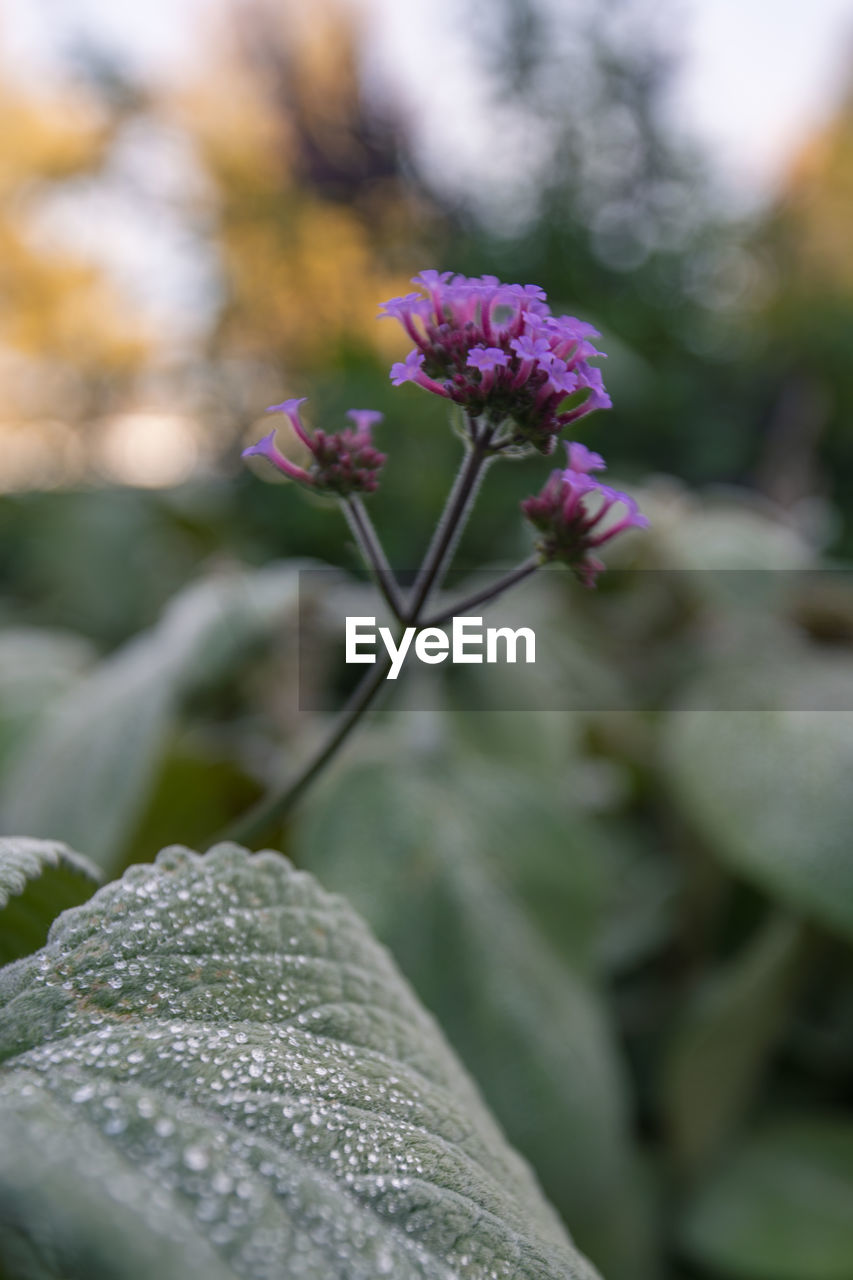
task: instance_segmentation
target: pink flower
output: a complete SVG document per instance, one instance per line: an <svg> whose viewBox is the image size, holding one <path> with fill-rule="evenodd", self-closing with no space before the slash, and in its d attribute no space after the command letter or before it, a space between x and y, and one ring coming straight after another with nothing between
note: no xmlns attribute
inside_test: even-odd
<svg viewBox="0 0 853 1280"><path fill-rule="evenodd" d="M399 386L408 381L416 382L419 377L425 358L422 352L411 350L403 362L397 362L392 365L390 376L393 386Z"/></svg>
<svg viewBox="0 0 853 1280"><path fill-rule="evenodd" d="M492 370L508 365L510 358L508 354L500 348L476 346L470 350L466 364L483 372Z"/></svg>
<svg viewBox="0 0 853 1280"><path fill-rule="evenodd" d="M275 444L275 428L257 443L243 450L241 456L245 458L256 456L261 456L268 460L283 474L292 479L308 484L314 484L313 479L307 471L288 460L278 449Z"/></svg>
<svg viewBox="0 0 853 1280"><path fill-rule="evenodd" d="M529 446L550 454L561 431L570 422L610 404L599 370L587 362L600 354L588 339L599 335L591 325L572 316L551 316L544 291L538 285L504 284L494 276L474 278L428 269L412 279L424 292L393 299L383 305L379 314L399 320L416 345L413 351L390 369L394 386L408 382L460 404L470 419L486 419L502 445ZM563 405L569 395L574 403Z"/></svg>
<svg viewBox="0 0 853 1280"><path fill-rule="evenodd" d="M598 470L606 470L606 464L601 455L588 449L584 444L577 442L566 442L569 469L576 472L587 473Z"/></svg>
<svg viewBox="0 0 853 1280"><path fill-rule="evenodd" d="M423 340L415 324L415 318L424 318L431 310L430 303L419 294L413 293L407 295L391 299L380 306L379 318L389 318L398 319L414 342L419 343Z"/></svg>
<svg viewBox="0 0 853 1280"><path fill-rule="evenodd" d="M443 386L426 375L423 370L425 357L423 353L414 348L406 357L404 362L396 362L392 367L390 376L393 386L399 386L406 382L411 381L424 388L445 397L449 394Z"/></svg>
<svg viewBox="0 0 853 1280"><path fill-rule="evenodd" d="M553 472L540 493L525 500L521 505L524 514L542 535L537 548L546 561L556 560L567 564L586 586L594 586L598 575L606 567L590 552L629 528L648 527L648 519L640 512L633 498L602 483L588 472L605 468L603 460L580 444L568 444L570 463L578 462L583 465ZM624 509L620 518L602 528L602 523L615 506Z"/></svg>
<svg viewBox="0 0 853 1280"><path fill-rule="evenodd" d="M508 365L510 357L505 351L497 347L490 347L476 346L469 351L466 362L466 366L476 369L480 374L480 389L483 394L490 391L495 384L497 370Z"/></svg>
<svg viewBox="0 0 853 1280"><path fill-rule="evenodd" d="M267 412L283 412L289 419L294 430L300 439L310 448L311 446L310 438L301 421L299 410L301 405L306 402L307 397L289 399L279 404L268 407Z"/></svg>
<svg viewBox="0 0 853 1280"><path fill-rule="evenodd" d="M285 413L299 436L314 456L310 471L297 466L284 457L274 444L275 431L271 432L259 442L243 451L243 457L262 456L272 463L281 473L323 492L335 493L344 497L355 492L374 492L378 483L378 474L387 457L374 448L372 441L372 427L383 419L381 412L365 409L348 411L348 415L355 424L355 428L346 428L333 434L318 430L312 435L307 432L299 415L300 406L306 401L302 398L289 400L271 408Z"/></svg>
<svg viewBox="0 0 853 1280"><path fill-rule="evenodd" d="M373 426L384 420L384 414L379 411L364 409L351 409L347 411L347 415L356 425L357 431L365 436L369 436Z"/></svg>

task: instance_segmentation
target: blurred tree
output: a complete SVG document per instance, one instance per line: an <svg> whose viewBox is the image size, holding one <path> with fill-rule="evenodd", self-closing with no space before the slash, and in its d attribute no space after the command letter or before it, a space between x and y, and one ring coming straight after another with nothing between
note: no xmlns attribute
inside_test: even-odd
<svg viewBox="0 0 853 1280"><path fill-rule="evenodd" d="M412 129L392 95L380 112L363 66L363 35L352 6L330 0L310 10L249 0L226 7L230 20L201 79L182 96L182 118L209 181L207 210L223 272L224 302L207 349L210 410L225 438L264 403L288 392L310 392L313 412L323 421L357 402L393 412L398 500L381 492L376 505L392 528L392 552L400 565L415 561L422 534L402 516L435 504L456 446L430 429L437 412L417 392L388 394L387 360L399 357L404 340L394 326L374 323L376 302L407 289L411 272L429 263L543 283L557 304L593 313L606 330L617 409L590 428L607 432L609 457L636 467L656 466L698 479L738 476L745 469L750 429L724 369L733 354L705 297L701 261L726 234L708 222L708 192L695 161L669 141L662 104L671 56L646 0L612 3L572 22L542 0L484 6L470 0L446 40L461 43L470 75L492 89L483 121L483 157L460 191L422 161ZM516 554L516 535L506 518L507 506L541 482L541 464L494 473L477 557ZM290 495L278 489L260 499L253 485L253 510L271 508L265 532L285 551L317 549L315 523L301 515L297 531L288 517ZM426 429L434 466L421 466Z"/></svg>
<svg viewBox="0 0 853 1280"><path fill-rule="evenodd" d="M402 356L409 345L397 325L376 322L380 301L409 290L412 272L435 261L435 243L445 215L412 169L401 124L368 100L360 67L360 30L350 6L330 0L310 8L249 0L228 6L202 78L180 96L180 120L195 148L208 182L207 208L222 275L224 301L205 348L206 415L232 447L239 428L258 415L262 405L300 392L310 395L309 420L326 425L354 405L383 409L389 421L383 432L394 432L395 483L386 485L375 502L381 522L392 530L389 548L399 566L416 563L434 506L440 501L459 446L445 430L430 433L434 467L424 468L422 427L428 429L439 415L426 397L393 392L387 379L389 362ZM236 497L261 546L290 554L321 554L339 560L346 531L289 488L260 486L247 475ZM413 509L425 511L425 528L404 517Z"/></svg>
<svg viewBox="0 0 853 1280"><path fill-rule="evenodd" d="M329 0L305 10L253 0L233 7L229 37L214 54L217 69L186 95L184 120L213 186L217 240L225 276L226 300L213 336L213 355L271 363L280 379L282 369L294 377L329 367L346 350L387 355L401 346L391 327L374 325L377 301L405 289L420 227L427 233L435 212L422 190L402 173L402 140L395 124L376 115L363 99L357 64L357 33L351 13Z"/></svg>
<svg viewBox="0 0 853 1280"><path fill-rule="evenodd" d="M468 0L468 53L492 82L493 136L484 139L486 155L502 155L498 130L520 140L507 164L495 167L488 203L476 183L457 195L457 215L468 236L453 243L464 268L540 281L559 305L593 316L605 333L613 411L590 420L589 429L616 466L663 469L696 481L743 478L751 464L757 432L751 401L740 393L737 363L744 349L734 341L727 271L742 234L718 209L709 174L695 152L674 136L668 93L676 60L672 6L653 6L645 0L608 0L598 5L557 6L546 0L502 0L497 5Z"/></svg>
<svg viewBox="0 0 853 1280"><path fill-rule="evenodd" d="M305 7L262 0L226 0L200 53L197 77L171 95L161 87L134 94L108 59L88 57L88 77L106 112L79 132L90 140L64 172L72 175L100 165L119 124L137 110L183 132L202 173L185 214L199 252L207 245L218 258L222 301L198 347L171 352L166 399L202 419L207 439L232 450L242 429L266 402L307 391L313 421L327 423L356 403L386 410L395 478L375 500L399 565L416 561L424 532L412 515L428 518L455 455L456 443L434 428L441 412L416 391L390 392L386 365L406 344L397 326L375 323L376 302L407 289L411 271L430 264L540 282L558 307L592 315L604 331L614 409L584 425L616 469L672 471L694 482L751 481L787 505L821 488L815 458L842 476L853 470L852 445L845 430L850 268L832 266L844 253L849 176L850 110L803 156L774 212L757 229L733 224L718 207L711 179L690 149L674 139L667 94L675 55L671 8L634 0L558 5L546 0L465 0L442 38L481 97L475 133L481 142L468 168L431 164L412 119L387 87L381 107L366 62L368 32L347 0ZM54 179L1 180L15 189L14 216L0 225L0 235L17 237L6 262L32 260L18 269L17 343L41 328L52 358L28 384L33 418L61 400L78 419L97 417L135 369L139 353L134 326L105 305L103 276L23 234L22 224ZM259 558L270 550L342 555L341 540L288 491L247 481L235 489L239 525L250 526ZM468 547L472 560L517 554L515 523L506 520L507 506L541 482L541 462L490 475L481 528ZM57 392L56 379L74 375L85 362L85 394ZM10 155L44 155L5 138ZM64 133L74 134L75 117L65 112ZM432 465L421 465L427 437Z"/></svg>
<svg viewBox="0 0 853 1280"><path fill-rule="evenodd" d="M793 162L780 196L755 237L753 250L762 285L756 319L765 328L767 344L761 370L766 388L766 441L759 476L764 489L789 505L816 492L829 493L842 505L846 519L845 550L853 547L850 500L853 477L853 367L849 358L853 340L853 249L849 233L853 215L853 82L833 119L807 143Z"/></svg>
<svg viewBox="0 0 853 1280"><path fill-rule="evenodd" d="M73 425L87 422L111 406L143 361L148 344L141 326L122 303L101 269L54 241L40 228L40 217L50 196L73 180L96 171L105 161L116 126L82 96L67 90L61 97L35 97L8 81L0 86L4 127L0 136L0 354L6 407L4 433L25 436L14 454L7 450L6 482L26 481L26 468L38 462L39 435L44 436L42 452L55 467L40 475L37 465L30 481L56 482L74 453Z"/></svg>

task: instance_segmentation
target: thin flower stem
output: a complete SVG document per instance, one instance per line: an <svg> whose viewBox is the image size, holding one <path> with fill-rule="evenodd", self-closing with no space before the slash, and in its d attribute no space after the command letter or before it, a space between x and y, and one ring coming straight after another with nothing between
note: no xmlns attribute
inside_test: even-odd
<svg viewBox="0 0 853 1280"><path fill-rule="evenodd" d="M249 841L261 836L287 815L297 800L344 743L383 688L392 661L386 652L369 670L354 690L327 738L294 778L281 790L266 797L228 828L221 838L233 840ZM490 459L491 430L472 431L472 442L450 494L438 526L416 580L410 603L400 619L405 625L417 627L432 586L439 581L472 505L484 467ZM359 513L350 511L362 536L367 526L358 522ZM380 584L386 576L377 574Z"/></svg>
<svg viewBox="0 0 853 1280"><path fill-rule="evenodd" d="M297 776L281 791L265 797L227 829L220 839L247 841L269 830L275 822L284 818L298 799L347 738L383 687L391 662L387 652L365 674L341 712L331 733Z"/></svg>
<svg viewBox="0 0 853 1280"><path fill-rule="evenodd" d="M405 619L409 625L416 625L433 586L439 585L471 510L486 465L491 459L491 431L485 430L479 435L475 435L464 459L421 567L418 573Z"/></svg>
<svg viewBox="0 0 853 1280"><path fill-rule="evenodd" d="M402 622L405 610L404 602L396 579L369 514L358 496L353 495L341 501L342 508L367 566L372 572L375 581L394 617Z"/></svg>
<svg viewBox="0 0 853 1280"><path fill-rule="evenodd" d="M508 589L532 574L541 566L542 560L538 554L534 554L491 586L473 594L444 609L438 613L423 620L420 625L424 627L440 626L455 616L463 616L479 605L489 602L502 594Z"/></svg>

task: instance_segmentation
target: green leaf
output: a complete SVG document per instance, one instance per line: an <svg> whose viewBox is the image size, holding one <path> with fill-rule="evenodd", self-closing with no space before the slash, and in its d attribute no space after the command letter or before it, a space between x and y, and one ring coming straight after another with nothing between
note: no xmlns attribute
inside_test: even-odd
<svg viewBox="0 0 853 1280"><path fill-rule="evenodd" d="M798 921L774 915L736 958L696 993L676 1030L664 1067L664 1102L669 1135L675 1157L686 1171L692 1171L714 1153L731 1135L753 1093L769 1053L776 1044L801 977L806 946L805 931Z"/></svg>
<svg viewBox="0 0 853 1280"><path fill-rule="evenodd" d="M605 917L597 949L598 959L603 970L611 974L629 973L669 944L676 927L679 897L683 882L683 870L661 851L656 833L652 836L638 823L616 822L610 832L612 838L604 845L603 868L606 872L608 889Z"/></svg>
<svg viewBox="0 0 853 1280"><path fill-rule="evenodd" d="M127 863L149 861L152 853L171 841L190 846L204 844L211 831L222 831L231 824L234 815L245 811L259 799L260 786L224 753L228 744L214 737L208 742L203 735L190 732L173 739L162 757L160 768L143 815L125 855Z"/></svg>
<svg viewBox="0 0 853 1280"><path fill-rule="evenodd" d="M611 1279L644 1275L644 1228L632 1178L632 1154L626 1125L626 1087L601 998L583 971L598 914L591 866L597 850L549 787L526 784L517 772L492 768L488 791L477 771L460 771L458 760L445 772L424 760L409 767L397 756L339 770L307 801L292 844L295 857L362 910L444 1028L513 1141L532 1162L548 1194L570 1224L580 1245ZM547 914L533 910L546 901Z"/></svg>
<svg viewBox="0 0 853 1280"><path fill-rule="evenodd" d="M689 1206L683 1230L683 1245L688 1256L717 1275L743 1280L853 1280L853 1126L847 1116L782 1122L755 1136L738 1148L706 1183Z"/></svg>
<svg viewBox="0 0 853 1280"><path fill-rule="evenodd" d="M351 908L273 852L250 857L236 846L220 845L203 858L177 847L160 854L155 866L138 866L57 922L42 953L0 972L0 1253L15 1279L129 1280L245 1277L249 1280L410 1280L510 1280L593 1280L594 1272L574 1249L523 1162L509 1149L435 1025Z"/></svg>
<svg viewBox="0 0 853 1280"><path fill-rule="evenodd" d="M13 628L9 627L0 632L0 761L5 762L49 708L77 682L96 657L93 647L84 639L69 632L27 627Z"/></svg>
<svg viewBox="0 0 853 1280"><path fill-rule="evenodd" d="M853 860L849 853L853 824L853 711L845 709L853 682L853 665L846 659L810 658L806 653L790 664L769 661L726 673L723 689L712 683L694 690L684 708L669 714L664 737L664 759L678 803L718 857L776 899L853 938ZM709 710L723 697L727 706L743 705L744 710Z"/></svg>
<svg viewBox="0 0 853 1280"><path fill-rule="evenodd" d="M60 843L24 837L0 837L0 965L34 952L45 943L51 923L60 913L83 902L92 895L100 881L99 871L89 861Z"/></svg>
<svg viewBox="0 0 853 1280"><path fill-rule="evenodd" d="M23 830L49 837L59 832L73 845L83 848L106 872L118 867L154 785L181 704L202 682L216 679L253 644L268 634L296 600L297 568L292 565L275 565L252 573L225 573L189 587L173 601L160 623L114 654L63 698L14 763L0 790L0 826L7 830Z"/></svg>

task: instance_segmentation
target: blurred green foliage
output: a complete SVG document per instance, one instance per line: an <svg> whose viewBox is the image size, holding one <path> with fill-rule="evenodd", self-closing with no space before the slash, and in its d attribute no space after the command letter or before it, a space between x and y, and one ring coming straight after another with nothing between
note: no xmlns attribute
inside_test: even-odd
<svg viewBox="0 0 853 1280"><path fill-rule="evenodd" d="M700 163L671 142L661 114L668 56L647 2L603 6L595 28L553 31L545 4L507 3L459 7L496 102L536 133L540 167L530 171L520 208L484 207L482 191L451 191L419 164L401 120L376 117L359 77L357 40L344 26L299 50L262 6L203 86L161 109L191 137L208 182L196 214L218 251L225 297L202 343L167 387L188 402L219 452L212 474L163 492L92 486L4 497L0 521L0 819L3 829L71 841L111 876L170 841L202 846L302 755L321 726L296 706L295 571L304 562L358 566L336 509L248 473L237 461L239 436L270 400L307 392L312 421L328 426L354 404L382 408L388 475L371 507L395 567L416 566L460 452L439 407L414 388L390 389L386 371L398 339L372 321L374 305L426 264L542 283L557 308L575 311L601 325L614 410L591 418L584 438L627 478L661 470L694 486L741 485L715 496L658 479L638 496L653 525L625 565L658 573L612 573L593 596L550 573L536 630L565 649L566 671L618 696L620 711L463 712L465 689L434 673L435 711L379 714L274 842L355 902L433 1011L576 1237L610 1280L853 1280L849 1225L853 999L851 818L853 614L849 590L807 572L853 548L853 297L849 102L796 165L774 208L744 226L726 219ZM512 560L527 548L517 503L541 484L548 466L539 458L492 469L458 557L462 568ZM319 609L317 680L335 669ZM758 579L704 570L761 570Z"/></svg>
<svg viewBox="0 0 853 1280"><path fill-rule="evenodd" d="M853 1054L849 828L853 667L853 598L845 575L821 576L812 548L746 497L705 500L658 481L639 496L653 522L592 594L564 574L546 573L523 607L543 643L562 651L566 678L593 691L587 710L476 711L459 707L500 703L485 671L430 672L430 711L408 710L405 683L305 801L291 824L267 837L363 911L447 1033L515 1144L525 1153L578 1241L610 1279L777 1278L777 1232L793 1236L783 1273L792 1280L847 1275L844 1215L832 1207L853 1175L843 1138ZM0 719L15 726L0 781L1 826L45 837L68 832L109 878L169 841L206 843L306 753L323 719L298 710L297 560L248 569L222 560L207 563L153 624L100 659L67 632L27 630L28 645L53 657L53 696L34 698L27 663L9 662L0 698ZM336 670L331 615L302 598L310 628L313 680ZM167 536L192 542L175 499L154 501ZM345 589L360 603L369 588L355 582ZM777 1177L771 1158L792 1171Z"/></svg>

